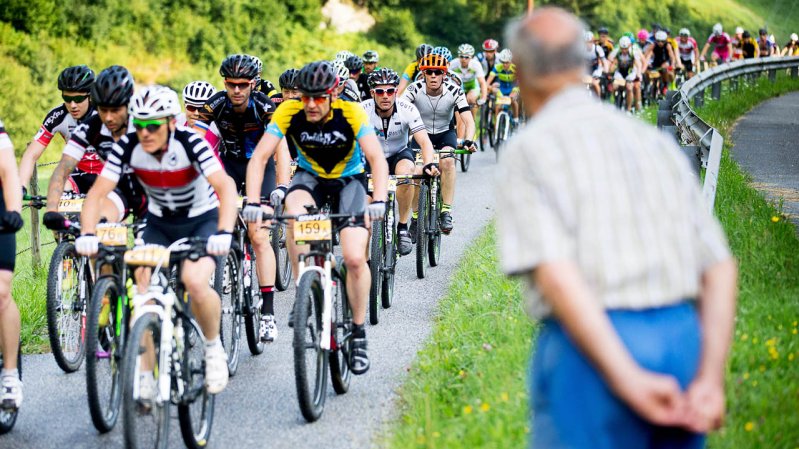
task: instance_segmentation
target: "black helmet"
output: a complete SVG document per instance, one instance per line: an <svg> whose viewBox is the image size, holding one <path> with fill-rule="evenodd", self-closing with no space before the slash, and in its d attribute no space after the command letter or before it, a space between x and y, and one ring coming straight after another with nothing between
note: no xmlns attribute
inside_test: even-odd
<svg viewBox="0 0 799 449"><path fill-rule="evenodd" d="M397 86L401 80L395 71L389 68L382 68L369 74L368 81L369 87L373 89L378 85L390 85Z"/></svg>
<svg viewBox="0 0 799 449"><path fill-rule="evenodd" d="M768 33L767 28L760 28L759 30L759 34L762 35L767 35Z"/></svg>
<svg viewBox="0 0 799 449"><path fill-rule="evenodd" d="M85 92L89 92L95 80L95 74L87 65L80 65L68 67L62 71L58 78L58 89L62 91Z"/></svg>
<svg viewBox="0 0 799 449"><path fill-rule="evenodd" d="M422 44L417 47L416 52L416 56L417 60L423 59L422 58L426 55L432 53L432 52L434 48L430 45L426 44Z"/></svg>
<svg viewBox="0 0 799 449"><path fill-rule="evenodd" d="M251 80L256 79L259 75L257 62L250 55L240 54L235 54L227 57L222 63L220 69L220 75L226 78L241 78Z"/></svg>
<svg viewBox="0 0 799 449"><path fill-rule="evenodd" d="M303 67L298 74L297 87L303 94L314 95L330 94L339 83L338 76L336 71L331 63L327 61L318 61L307 64Z"/></svg>
<svg viewBox="0 0 799 449"><path fill-rule="evenodd" d="M127 105L133 93L134 87L134 81L132 76L127 69L121 66L115 65L105 69L100 72L91 88L91 94L92 102L98 106L115 107Z"/></svg>
<svg viewBox="0 0 799 449"><path fill-rule="evenodd" d="M598 29L598 34L602 35L603 34L609 34L609 31L607 27L603 26Z"/></svg>
<svg viewBox="0 0 799 449"><path fill-rule="evenodd" d="M292 68L285 71L280 75L279 80L279 85L281 89L297 89L297 75L300 71Z"/></svg>
<svg viewBox="0 0 799 449"><path fill-rule="evenodd" d="M356 56L351 56L344 61L345 66L350 72L350 73L363 71L362 70L364 66L363 61L360 57Z"/></svg>

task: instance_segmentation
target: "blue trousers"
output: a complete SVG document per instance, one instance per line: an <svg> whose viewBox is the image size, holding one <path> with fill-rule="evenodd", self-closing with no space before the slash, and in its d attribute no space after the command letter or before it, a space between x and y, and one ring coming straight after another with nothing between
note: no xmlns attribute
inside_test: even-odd
<svg viewBox="0 0 799 449"><path fill-rule="evenodd" d="M531 367L530 384L531 406L533 413L531 447L538 449L691 449L704 447L705 436L678 429L655 426L643 420L611 392L595 369L572 342L559 323L554 320L545 320L539 334ZM639 311L619 310L607 312L612 324L634 359L645 369L674 376L684 390L698 370L701 345L701 335L697 312L692 303L685 302L678 305Z"/></svg>

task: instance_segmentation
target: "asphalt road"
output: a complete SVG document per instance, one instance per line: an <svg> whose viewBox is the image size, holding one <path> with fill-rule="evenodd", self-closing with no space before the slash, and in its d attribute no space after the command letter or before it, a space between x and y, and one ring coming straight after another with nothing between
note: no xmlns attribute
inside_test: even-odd
<svg viewBox="0 0 799 449"><path fill-rule="evenodd" d="M370 372L353 379L349 393L337 397L330 386L323 417L315 423L307 424L301 415L296 400L290 330L286 325L286 318L293 300L293 291L278 293L276 299L279 334L278 341L268 346L261 356L251 357L244 341L238 372L225 391L217 397L210 448L362 448L380 445L382 432L387 422L397 415L396 392L419 349L429 335L438 300L445 292L463 251L493 215L492 181L495 153L478 153L473 157L470 172L458 174L458 187L453 211L455 222L454 232L442 240L442 264L428 270L428 277L423 280L416 279L414 253L400 259L396 281L396 296L393 307L382 312L380 325L367 327L371 364ZM23 361L25 400L14 431L0 438L0 448L22 449L123 447L121 418L113 432L100 436L92 425L86 398L84 368L73 374L63 374L50 354L26 356ZM172 421L169 447L183 447L176 416Z"/></svg>
<svg viewBox="0 0 799 449"><path fill-rule="evenodd" d="M799 228L799 152L796 147L799 140L799 92L793 92L788 94L763 102L741 118L733 129L732 137L734 144L732 155L745 171L753 177L754 187L764 193L766 197L777 202L782 198L784 202L784 212Z"/></svg>

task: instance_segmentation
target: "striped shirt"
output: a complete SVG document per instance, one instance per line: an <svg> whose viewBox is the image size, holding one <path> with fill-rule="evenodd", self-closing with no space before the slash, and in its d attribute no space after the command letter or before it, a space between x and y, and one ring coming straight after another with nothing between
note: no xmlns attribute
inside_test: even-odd
<svg viewBox="0 0 799 449"><path fill-rule="evenodd" d="M695 176L673 140L640 120L628 117L611 107L592 100L583 88L570 88L554 96L503 149L496 180L499 246L503 270L508 274L527 275L543 262L570 261L576 263L593 294L608 309L643 309L671 305L698 296L702 272L713 264L731 257L720 223L707 211ZM531 284L528 289L528 311L535 318L547 317L552 310Z"/></svg>
<svg viewBox="0 0 799 449"><path fill-rule="evenodd" d="M214 190L208 182L207 177L223 169L222 165L215 153L201 135L188 128L179 125L171 136L167 150L160 159L145 151L139 143L136 132L124 136L114 145L100 176L117 183L126 168L131 168L147 194L149 212L159 217L176 216L195 217L218 207L219 203Z"/></svg>

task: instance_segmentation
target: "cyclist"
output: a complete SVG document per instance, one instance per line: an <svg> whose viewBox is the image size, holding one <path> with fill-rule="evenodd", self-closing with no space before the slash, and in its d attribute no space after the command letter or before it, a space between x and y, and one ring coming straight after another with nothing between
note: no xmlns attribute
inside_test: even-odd
<svg viewBox="0 0 799 449"><path fill-rule="evenodd" d="M442 55L431 54L424 57L419 65L425 79L410 84L400 100L416 105L420 113L430 139L436 149L453 150L458 147L458 139L463 138L462 147L471 151L476 150L472 139L475 134L475 125L469 104L461 88L444 78L448 70L448 63ZM442 174L441 189L443 203L439 220L442 233L448 234L453 230L452 207L455 191L455 157L440 157L440 169ZM457 111L464 125L464 134L458 136L452 124L452 118ZM413 148L420 148L420 142L413 142Z"/></svg>
<svg viewBox="0 0 799 449"><path fill-rule="evenodd" d="M435 47L432 53L442 55L445 59L447 63L451 63L454 58L454 57L451 51L446 47L442 46L437 46L439 47Z"/></svg>
<svg viewBox="0 0 799 449"><path fill-rule="evenodd" d="M586 57L588 61L589 71L591 78L591 86L593 91L598 98L601 97L601 92L600 79L605 72L608 72L608 62L604 51L601 46L595 43L594 37L591 31L585 31L586 53Z"/></svg>
<svg viewBox="0 0 799 449"><path fill-rule="evenodd" d="M299 94L297 90L296 81L298 70L291 68L282 73L279 78L279 84L281 92L272 97L271 99L276 106L286 100L299 98Z"/></svg>
<svg viewBox="0 0 799 449"><path fill-rule="evenodd" d="M742 35L742 42L741 40L742 55L743 59L749 59L756 58L760 56L760 48L758 44L758 41L751 37L750 31L744 31Z"/></svg>
<svg viewBox="0 0 799 449"><path fill-rule="evenodd" d="M415 170L415 153L408 145L410 135L418 142L421 149L425 173L432 176L438 173L437 165L433 163L433 147L426 130L425 125L416 106L402 99L397 99L396 92L400 77L392 69L384 68L371 73L369 79L373 98L362 103L381 142L388 166L389 175L413 175ZM413 189L411 185L402 185L397 187L397 196L399 211L398 230L400 255L408 255L412 250L412 239L408 227L413 197Z"/></svg>
<svg viewBox="0 0 799 449"><path fill-rule="evenodd" d="M261 78L263 69L263 64L260 58L256 56L248 55L251 57L257 68L257 75L255 79L255 90L264 93L268 97L272 98L274 96L279 93L275 86L271 81Z"/></svg>
<svg viewBox="0 0 799 449"><path fill-rule="evenodd" d="M348 75L346 78L346 83L349 89L357 93L357 101L362 101L362 94L358 82L361 75L362 75L364 66L363 61L360 57L353 55L343 62L348 71Z"/></svg>
<svg viewBox="0 0 799 449"><path fill-rule="evenodd" d="M340 100L350 102L360 102L360 94L357 90L357 86L350 78L350 73L348 68L342 62L335 62L333 66L339 79L339 83L337 85L337 96Z"/></svg>
<svg viewBox="0 0 799 449"><path fill-rule="evenodd" d="M357 86L361 94L361 102L371 98L371 91L368 79L369 75L376 70L379 60L379 56L377 52L373 50L367 50L363 55L363 71L360 75L357 81Z"/></svg>
<svg viewBox="0 0 799 449"><path fill-rule="evenodd" d="M193 127L201 133L214 151L218 151L221 140L218 129L214 123L209 126L204 123L197 121L206 101L216 93L216 88L206 81L193 81L185 86L183 90L183 96L186 121L178 119L178 123L184 126Z"/></svg>
<svg viewBox="0 0 799 449"><path fill-rule="evenodd" d="M699 60L699 54L698 45L695 39L691 36L690 31L686 28L682 28L679 32L679 37L677 42L680 61L686 73L687 79L690 79L694 74L694 64Z"/></svg>
<svg viewBox="0 0 799 449"><path fill-rule="evenodd" d="M626 110L632 112L633 98L640 94L640 80L639 76L643 65L641 55L633 50L630 38L626 36L622 36L619 40L619 45L617 49L613 50L608 58L611 68L614 72L614 79L625 80L626 98Z"/></svg>
<svg viewBox="0 0 799 449"><path fill-rule="evenodd" d="M764 57L775 56L775 46L771 41L768 36L768 32L766 28L761 28L759 31L759 38L757 41L759 48L759 56Z"/></svg>
<svg viewBox="0 0 799 449"><path fill-rule="evenodd" d="M666 32L662 30L658 30L655 34L655 44L650 46L644 54L644 60L651 61L650 66L652 69L660 71L664 82L662 87L664 95L668 86L674 79L674 68L682 68L682 62L675 57L675 53L672 46L667 41L668 36Z"/></svg>
<svg viewBox="0 0 799 449"><path fill-rule="evenodd" d="M254 89L257 76L257 64L248 55L235 54L227 57L220 66L220 74L224 79L226 90L218 92L207 100L198 121L209 126L213 123L218 127L222 141L220 147L219 155L226 172L232 178L240 194L244 194L247 166L257 144L263 134L275 108L273 103L264 93ZM262 341L271 342L277 338L277 328L274 316L274 287L276 271L275 255L270 242L268 231L259 227L248 227L248 234L256 256L256 267L262 301L261 306L262 315L259 332ZM270 197L276 189L276 169L274 161L270 161L266 168L262 183L257 186L258 191L257 202L263 197Z"/></svg>
<svg viewBox="0 0 799 449"><path fill-rule="evenodd" d="M419 64L423 57L431 53L435 49L431 46L423 43L418 46L415 52L416 60L406 66L403 72L398 89L398 95L402 95L407 86L415 80L419 72Z"/></svg>
<svg viewBox="0 0 799 449"><path fill-rule="evenodd" d="M732 54L732 41L727 33L723 32L723 28L720 23L716 23L713 27L713 31L703 48L700 57L700 61L705 61L705 56L711 44L715 47L710 57L714 64L718 64L720 62L727 62L730 58Z"/></svg>
<svg viewBox="0 0 799 449"><path fill-rule="evenodd" d="M518 116L519 112L518 95L519 91L517 85L515 64L512 64L512 52L508 49L503 49L497 56L499 63L493 67L487 79L487 83L492 86L494 93L498 96L502 95L506 96L510 96L512 103L512 110L514 127L518 124ZM495 105L495 116L499 113L500 105Z"/></svg>
<svg viewBox="0 0 799 449"><path fill-rule="evenodd" d="M28 186L36 163L50 143L56 133L60 134L65 141L69 141L74 130L80 122L96 114L95 110L89 99L91 87L95 80L95 74L87 65L68 67L61 72L58 78L58 87L61 92L64 103L52 109L46 116L39 130L32 141L27 147L20 161L19 176L23 187ZM87 153L84 159L80 161L75 172L68 179L65 189L85 193L91 184L91 177L82 175L99 173L101 163L94 153Z"/></svg>
<svg viewBox="0 0 799 449"><path fill-rule="evenodd" d="M637 45L642 51L646 51L651 44L653 43L649 40L650 36L649 32L645 29L641 29L637 34Z"/></svg>
<svg viewBox="0 0 799 449"><path fill-rule="evenodd" d="M603 26L598 29L598 39L597 44L602 48L606 55L610 55L614 49L614 42L610 37L608 28Z"/></svg>
<svg viewBox="0 0 799 449"><path fill-rule="evenodd" d="M114 143L133 129L129 119L128 104L134 88L133 78L126 68L119 66L112 66L101 71L91 89L92 102L99 113L90 117L76 127L63 151L60 162L52 174L48 189L46 211L43 217L44 226L54 230L62 229L65 221L63 216L57 212L58 203L62 195L65 181L76 168L80 171L80 161L86 160L86 153L95 155L98 167L79 175L87 185L81 192L87 192L95 180ZM146 210L146 199L141 187L133 177L125 174L118 184L118 188L108 194L99 206L101 215L111 222L121 222L127 214L131 213L136 216L142 216Z"/></svg>
<svg viewBox="0 0 799 449"><path fill-rule="evenodd" d="M482 45L483 52L479 53L477 56L478 61L480 62L483 68L484 73L488 74L496 64L496 55L499 44L496 40L489 38L484 41Z"/></svg>
<svg viewBox="0 0 799 449"><path fill-rule="evenodd" d="M476 108L486 102L488 90L484 72L481 65L474 57L475 51L474 47L469 44L461 44L458 49L458 60L450 62L449 71L449 76L455 75L459 77L462 88L465 91L467 99L472 108L472 113L476 116Z"/></svg>
<svg viewBox="0 0 799 449"><path fill-rule="evenodd" d="M732 55L732 60L743 59L743 51L742 47L743 43L743 35L744 29L738 25L735 30L735 34L731 38L731 43L733 52Z"/></svg>
<svg viewBox="0 0 799 449"><path fill-rule="evenodd" d="M3 355L3 365L0 374L0 408L9 409L18 409L23 401L23 385L19 377L17 364L18 346L20 339L20 312L12 297L12 280L16 255L16 242L15 233L23 227L23 221L21 215L21 185L18 175L13 145L0 119L0 349Z"/></svg>
<svg viewBox="0 0 799 449"><path fill-rule="evenodd" d="M351 52L347 50L340 50L335 56L335 58L333 62L343 63L350 57L355 55Z"/></svg>
<svg viewBox="0 0 799 449"><path fill-rule="evenodd" d="M232 179L227 176L214 152L203 138L191 129L177 124L176 116L181 113L178 97L171 89L161 86L149 86L142 89L131 99L130 112L135 132L123 136L113 147L112 154L87 197L81 215L81 236L75 242L76 249L81 255L92 256L98 252L99 240L94 234L100 214L100 200L113 190L126 171L131 170L144 188L148 199L147 226L141 236L145 243L167 246L184 237L207 237L207 253L214 256L224 256L229 251L236 217L236 188ZM185 260L182 280L191 299L191 307L206 338L205 349L205 381L209 394L219 394L225 387L228 380L227 357L219 336L221 313L221 300L208 282L215 269L214 258L205 257L195 261ZM143 400L151 399L155 392L153 373L141 374ZM145 293L149 284L149 274L141 269L135 272L138 292Z"/></svg>
<svg viewBox="0 0 799 449"><path fill-rule="evenodd" d="M387 193L387 163L373 127L360 104L342 101L337 98L336 87L340 81L331 63L324 60L308 64L300 70L299 81L302 101L285 103L276 113L253 156L253 161L248 171L248 193L254 193L262 175L262 168L271 157L280 142L285 136L298 154L298 167L285 200L286 212L292 215L306 213L305 206L311 204L320 205L328 195L338 198L337 213L366 215L340 231L341 248L347 270L347 292L353 315L353 325L349 364L355 375L364 374L369 368L366 334L364 327L370 284L370 274L366 264L369 219L383 218ZM370 166L374 180L373 201L367 207L364 168L364 158ZM250 222L260 222L262 213L258 203L251 203L244 208L243 215ZM287 239L295 276L297 275L298 254L305 251Z"/></svg>
<svg viewBox="0 0 799 449"><path fill-rule="evenodd" d="M796 33L792 33L790 36L790 41L785 44L781 53L782 56L799 56L799 35Z"/></svg>

